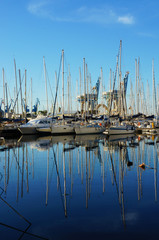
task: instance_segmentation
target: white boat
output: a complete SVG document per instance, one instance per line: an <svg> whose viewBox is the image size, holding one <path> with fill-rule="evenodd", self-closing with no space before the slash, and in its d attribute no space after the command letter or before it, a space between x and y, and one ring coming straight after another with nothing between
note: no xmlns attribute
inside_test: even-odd
<svg viewBox="0 0 159 240"><path fill-rule="evenodd" d="M19 128L18 126L18 130L23 134L36 134L37 132L37 128L46 128L50 127L53 120L51 119L53 118L47 117L38 117L35 119L33 119L29 121L25 124L20 126Z"/></svg>
<svg viewBox="0 0 159 240"><path fill-rule="evenodd" d="M75 134L75 129L73 124L63 123L63 122L60 124L52 124L51 127L51 134Z"/></svg>
<svg viewBox="0 0 159 240"><path fill-rule="evenodd" d="M86 124L84 125L79 125L75 126L75 132L77 135L82 134L96 134L103 133L105 129L106 128L98 124Z"/></svg>
<svg viewBox="0 0 159 240"><path fill-rule="evenodd" d="M116 126L111 126L106 129L103 133L109 135L115 135L122 134L120 135L125 134L131 134L135 133L135 127L132 125L118 125Z"/></svg>
<svg viewBox="0 0 159 240"><path fill-rule="evenodd" d="M54 124L54 123L49 126L50 127L44 128L46 127L42 128L37 128L37 131L40 133L56 135L59 135L64 134L62 135L69 134L75 134L74 124L73 126L73 124L69 124L64 122L60 123L58 123Z"/></svg>

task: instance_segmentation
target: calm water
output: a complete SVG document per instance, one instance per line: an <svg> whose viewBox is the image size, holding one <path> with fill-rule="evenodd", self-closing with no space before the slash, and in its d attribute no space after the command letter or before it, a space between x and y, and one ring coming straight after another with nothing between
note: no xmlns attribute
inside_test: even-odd
<svg viewBox="0 0 159 240"><path fill-rule="evenodd" d="M100 135L92 136L78 136L44 137L38 138L29 136L14 140L10 139L6 139L5 144L0 145L0 239L20 239L24 240L49 239L124 239L155 239L159 232L158 175L158 137L131 136L121 139L115 136L107 140L106 136ZM138 166L144 162L146 165L145 171Z"/></svg>

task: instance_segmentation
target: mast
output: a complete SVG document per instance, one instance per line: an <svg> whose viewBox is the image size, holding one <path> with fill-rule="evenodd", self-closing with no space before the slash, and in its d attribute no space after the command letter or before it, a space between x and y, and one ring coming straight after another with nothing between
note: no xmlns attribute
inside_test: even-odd
<svg viewBox="0 0 159 240"><path fill-rule="evenodd" d="M138 85L138 113L140 110L139 100L140 94L140 81L139 74L140 76L139 72L140 62L140 58L138 58L138 69L137 73Z"/></svg>
<svg viewBox="0 0 159 240"><path fill-rule="evenodd" d="M76 91L78 97L78 79L76 79ZM77 102L77 113L78 111L78 100Z"/></svg>
<svg viewBox="0 0 159 240"><path fill-rule="evenodd" d="M111 82L112 72L110 67L110 98L109 102L110 100L110 106L111 104ZM110 114L111 116L111 111Z"/></svg>
<svg viewBox="0 0 159 240"><path fill-rule="evenodd" d="M62 50L62 115L64 115L64 50Z"/></svg>
<svg viewBox="0 0 159 240"><path fill-rule="evenodd" d="M83 58L83 62L84 74L84 106L85 118L86 120L86 88L85 75L85 58Z"/></svg>
<svg viewBox="0 0 159 240"><path fill-rule="evenodd" d="M120 57L119 70L120 84L122 79L121 68L121 59L122 45L122 40L120 40Z"/></svg>
<svg viewBox="0 0 159 240"><path fill-rule="evenodd" d="M22 114L22 118L23 116L23 107L22 96L22 92L21 79L21 73L19 68L19 76L20 88L21 100L21 104Z"/></svg>
<svg viewBox="0 0 159 240"><path fill-rule="evenodd" d="M152 72L153 86L153 114L157 115L157 105L156 96L155 81L154 66L154 58L152 61Z"/></svg>
<svg viewBox="0 0 159 240"><path fill-rule="evenodd" d="M87 98L86 96L87 103L87 112L89 115L89 105L88 92L88 68L86 63L86 81L87 87L86 85L87 89L87 95L86 93Z"/></svg>
<svg viewBox="0 0 159 240"><path fill-rule="evenodd" d="M7 113L7 117L9 117L9 113L8 102L8 96L7 87L7 83L5 83L6 97L6 105L7 103L6 107Z"/></svg>
<svg viewBox="0 0 159 240"><path fill-rule="evenodd" d="M102 97L103 89L103 71L101 66L101 102L103 105L103 95Z"/></svg>
<svg viewBox="0 0 159 240"><path fill-rule="evenodd" d="M27 115L27 106L26 93L26 69L25 72L25 119Z"/></svg>
<svg viewBox="0 0 159 240"><path fill-rule="evenodd" d="M4 109L4 118L6 116L5 111L5 86L4 73L4 67L2 70L3 84L3 95Z"/></svg>
<svg viewBox="0 0 159 240"><path fill-rule="evenodd" d="M148 80L147 81L147 99L151 99L150 98L149 85ZM146 105L147 103L147 110L148 108L147 114L150 114L151 105L149 101L147 101Z"/></svg>
<svg viewBox="0 0 159 240"><path fill-rule="evenodd" d="M119 56L120 54L119 61L119 75L120 89L120 109L119 114L123 115L122 114L123 108L123 103L124 105L122 97L122 85L121 87L122 81L121 66L121 58L122 44L122 40L120 40L120 45ZM118 64L118 55L117 57L117 66ZM118 70L118 65L117 67L117 72Z"/></svg>
<svg viewBox="0 0 159 240"><path fill-rule="evenodd" d="M47 117L49 112L48 109L48 99L47 86L46 72L46 69L45 58L43 57L44 68L45 80L46 91L47 105Z"/></svg>
<svg viewBox="0 0 159 240"><path fill-rule="evenodd" d="M82 107L81 96L81 68L79 68L79 72L80 84L80 107L82 111Z"/></svg>
<svg viewBox="0 0 159 240"><path fill-rule="evenodd" d="M16 67L16 63L14 58L14 63L15 75L16 89L16 99L18 95L17 79ZM17 115L19 112L18 99L17 102Z"/></svg>
<svg viewBox="0 0 159 240"><path fill-rule="evenodd" d="M31 118L32 116L32 77L31 79Z"/></svg>
<svg viewBox="0 0 159 240"><path fill-rule="evenodd" d="M70 68L70 66L68 66L69 70L69 74L67 80L68 78L68 112L70 115L70 108L71 110L70 105L71 105L70 102L70 93L71 93L70 89L71 83L70 84L71 79Z"/></svg>
<svg viewBox="0 0 159 240"><path fill-rule="evenodd" d="M57 89L57 84L58 84L58 81L57 81L57 72L55 71L55 83L56 83L56 89ZM56 115L58 113L58 110L59 110L58 99L57 99L57 108L56 108ZM54 102L54 109L55 109L55 102ZM55 110L53 111L53 115ZM56 100L55 100L56 101Z"/></svg>
<svg viewBox="0 0 159 240"><path fill-rule="evenodd" d="M135 87L136 91L136 111L134 112L138 113L138 96L137 91L138 93L138 89L137 85L138 87L137 82L137 59L135 59L135 73L136 83Z"/></svg>

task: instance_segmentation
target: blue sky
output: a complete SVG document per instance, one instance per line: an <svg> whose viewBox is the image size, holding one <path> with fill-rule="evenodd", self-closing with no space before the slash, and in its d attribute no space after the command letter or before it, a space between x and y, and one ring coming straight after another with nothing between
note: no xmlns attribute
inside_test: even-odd
<svg viewBox="0 0 159 240"><path fill-rule="evenodd" d="M76 81L79 77L79 67L83 67L83 58L85 57L88 68L92 78L92 84L94 86L100 73L100 68L103 68L104 83L107 90L109 87L109 73L110 67L115 72L116 60L116 56L118 52L120 40L122 40L122 73L124 77L126 70L130 72L129 78L135 87L135 58L140 57L140 71L142 80L146 87L146 81L148 80L151 86L152 80L152 60L154 57L155 68L156 84L158 84L159 66L159 49L158 45L159 39L159 2L156 0L144 0L136 1L114 0L110 1L104 0L41 0L18 0L14 1L6 0L0 0L0 27L1 31L0 48L0 68L5 70L5 79L9 86L12 98L14 95L14 88L15 84L14 71L14 57L17 65L17 70L21 69L22 76L27 68L27 87L29 92L31 76L33 80L33 91L34 103L37 96L41 102L41 108L46 105L45 86L43 63L43 56L45 56L46 65L49 81L55 90L55 71L58 71L61 53L62 48L65 52L65 63L70 66L73 89L73 94L75 95ZM2 77L1 79L1 98L2 96ZM127 87L130 88L130 80ZM49 95L50 100L50 92L48 89Z"/></svg>

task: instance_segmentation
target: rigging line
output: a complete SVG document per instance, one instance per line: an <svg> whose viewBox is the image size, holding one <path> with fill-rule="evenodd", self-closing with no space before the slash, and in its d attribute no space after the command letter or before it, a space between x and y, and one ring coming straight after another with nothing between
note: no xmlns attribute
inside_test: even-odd
<svg viewBox="0 0 159 240"><path fill-rule="evenodd" d="M9 87L7 83L7 85L8 91L10 99L11 102L12 100Z"/></svg>
<svg viewBox="0 0 159 240"><path fill-rule="evenodd" d="M18 231L31 236L41 239L48 240L48 238L45 238L32 233L27 232L12 226L5 224L1 222L0 221L0 225L4 226L11 229Z"/></svg>
<svg viewBox="0 0 159 240"><path fill-rule="evenodd" d="M53 112L53 116L54 118L55 110L56 102L57 98L57 94L59 82L60 74L61 65L62 61L62 54L61 56L59 69L57 82L56 89L55 99L54 104Z"/></svg>
<svg viewBox="0 0 159 240"><path fill-rule="evenodd" d="M20 236L18 240L20 240L26 232L27 235L27 230L29 229L32 224L20 214L12 207L10 206L12 205L10 205L1 197L4 192L4 190L1 186L0 188L2 191L2 193L0 195L1 200L5 202L12 210L16 212L16 214L17 214L28 223L28 227L24 230L26 231L23 231L22 235Z"/></svg>
<svg viewBox="0 0 159 240"><path fill-rule="evenodd" d="M13 207L6 201L0 196L0 199L10 208L18 215L23 219L29 224L31 224L31 222L29 221L22 215Z"/></svg>
<svg viewBox="0 0 159 240"><path fill-rule="evenodd" d="M22 88L22 84L24 79L24 75L21 82L21 85L17 94L17 96L15 100L13 108L13 113L14 111L14 109L16 105L20 91Z"/></svg>
<svg viewBox="0 0 159 240"><path fill-rule="evenodd" d="M1 186L0 188L2 191L0 195L1 198L2 193L3 195L4 190Z"/></svg>
<svg viewBox="0 0 159 240"><path fill-rule="evenodd" d="M30 225L29 225L22 234L18 239L19 240L21 240L25 233L26 234L27 234L27 230L32 226Z"/></svg>
<svg viewBox="0 0 159 240"><path fill-rule="evenodd" d="M47 70L46 68L47 77L49 85L52 98L53 103L54 105L54 99L53 101L54 96L53 98L53 92L52 91L50 82Z"/></svg>
<svg viewBox="0 0 159 240"><path fill-rule="evenodd" d="M54 150L54 148L52 147L54 158L56 169L57 174L59 183L60 190L60 194L62 202L62 204L64 212L65 212L64 202L63 201L62 192L61 188L60 179L58 168L56 160L56 156Z"/></svg>
<svg viewBox="0 0 159 240"><path fill-rule="evenodd" d="M115 85L117 72L118 68L119 54L118 52L117 59L116 69L115 73L113 85L113 92L114 94ZM109 114L109 116L111 111L113 98L111 96L111 101L110 105ZM110 93L111 95L111 92Z"/></svg>

